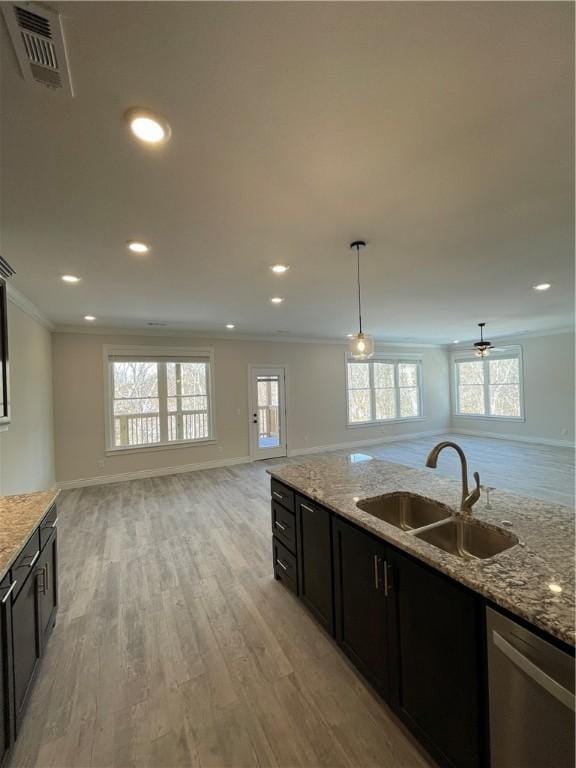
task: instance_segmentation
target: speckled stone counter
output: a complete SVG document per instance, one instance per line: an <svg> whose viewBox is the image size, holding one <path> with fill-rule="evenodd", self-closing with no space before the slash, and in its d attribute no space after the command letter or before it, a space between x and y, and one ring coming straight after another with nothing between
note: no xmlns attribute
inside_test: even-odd
<svg viewBox="0 0 576 768"><path fill-rule="evenodd" d="M453 512L459 509L461 483L439 477L430 469L419 470L358 454L333 454L272 467L267 470L275 478L454 579L568 644L575 645L574 607L574 511L566 507L495 490L490 493L491 510L486 508L485 493L473 508L473 516L477 521L509 530L519 538L519 544L486 560L467 560L448 553L359 509L355 504L359 500L401 491L414 493L447 504ZM503 527L502 520L512 524Z"/></svg>
<svg viewBox="0 0 576 768"><path fill-rule="evenodd" d="M26 542L60 492L51 490L11 496L0 496L0 580L4 577Z"/></svg>

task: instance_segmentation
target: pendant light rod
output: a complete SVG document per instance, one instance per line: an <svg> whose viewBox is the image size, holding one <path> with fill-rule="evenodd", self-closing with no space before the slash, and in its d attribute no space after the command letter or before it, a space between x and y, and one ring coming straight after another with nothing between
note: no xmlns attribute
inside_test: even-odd
<svg viewBox="0 0 576 768"><path fill-rule="evenodd" d="M357 276L358 298L359 327L359 333L362 334L362 322L361 299L361 292L360 269L360 248L366 247L366 242L361 240L351 242L350 248L356 248L357 254Z"/></svg>

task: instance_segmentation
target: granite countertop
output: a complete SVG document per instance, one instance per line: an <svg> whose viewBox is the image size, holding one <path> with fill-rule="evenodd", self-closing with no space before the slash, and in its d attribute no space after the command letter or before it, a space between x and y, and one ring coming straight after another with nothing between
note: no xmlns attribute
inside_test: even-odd
<svg viewBox="0 0 576 768"><path fill-rule="evenodd" d="M58 490L51 490L25 494L8 496L0 496L0 580L4 578L9 569L30 536L59 494Z"/></svg>
<svg viewBox="0 0 576 768"><path fill-rule="evenodd" d="M355 504L358 500L401 491L414 493L446 504L455 512L459 509L461 482L438 477L433 470L414 469L360 454L333 454L271 467L267 470L273 477L456 580L566 643L575 645L574 606L574 511L564 506L495 490L490 493L491 510L486 508L485 493L473 508L473 518L484 524L493 525L516 534L520 542L515 546L486 560L467 560L445 552L359 509ZM512 524L503 527L502 520Z"/></svg>

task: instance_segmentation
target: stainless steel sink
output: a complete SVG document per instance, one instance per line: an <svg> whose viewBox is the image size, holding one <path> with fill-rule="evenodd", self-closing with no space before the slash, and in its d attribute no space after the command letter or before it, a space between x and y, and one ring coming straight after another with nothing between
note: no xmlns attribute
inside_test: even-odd
<svg viewBox="0 0 576 768"><path fill-rule="evenodd" d="M451 554L468 559L486 559L513 547L518 543L518 538L510 532L496 528L488 528L479 524L472 519L468 520L453 517L445 522L421 531L414 532L414 536L433 545Z"/></svg>
<svg viewBox="0 0 576 768"><path fill-rule="evenodd" d="M388 523L404 530L411 530L432 524L442 520L447 520L451 514L450 510L441 504L424 498L414 494L404 493L393 493L388 495L361 500L356 503L358 508Z"/></svg>

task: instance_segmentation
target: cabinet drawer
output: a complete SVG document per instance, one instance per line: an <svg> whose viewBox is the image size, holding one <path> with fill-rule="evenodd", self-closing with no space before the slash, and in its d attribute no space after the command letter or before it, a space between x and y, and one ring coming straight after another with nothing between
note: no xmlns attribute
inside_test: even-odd
<svg viewBox="0 0 576 768"><path fill-rule="evenodd" d="M45 516L40 525L40 549L43 549L52 534L53 531L56 526L58 518L56 506L53 506Z"/></svg>
<svg viewBox="0 0 576 768"><path fill-rule="evenodd" d="M293 512L295 511L295 496L294 491L278 482L274 478L271 481L271 491L272 499L278 503L281 504L287 509Z"/></svg>
<svg viewBox="0 0 576 768"><path fill-rule="evenodd" d="M296 594L298 594L297 569L296 559L294 555L275 538L273 540L273 561L275 578L285 583L288 588Z"/></svg>
<svg viewBox="0 0 576 768"><path fill-rule="evenodd" d="M34 570L34 566L40 554L39 537L39 533L37 529L22 550L11 569L12 577L17 583L14 588L13 593L13 599L15 599L24 585L27 578Z"/></svg>
<svg viewBox="0 0 576 768"><path fill-rule="evenodd" d="M296 543L295 516L276 502L272 501L272 532L279 540L293 552L296 553Z"/></svg>

